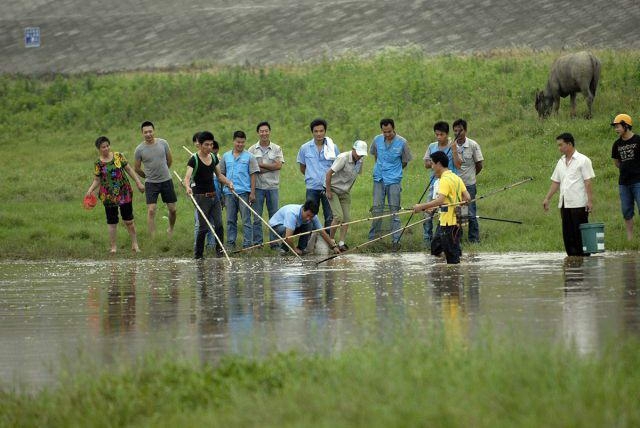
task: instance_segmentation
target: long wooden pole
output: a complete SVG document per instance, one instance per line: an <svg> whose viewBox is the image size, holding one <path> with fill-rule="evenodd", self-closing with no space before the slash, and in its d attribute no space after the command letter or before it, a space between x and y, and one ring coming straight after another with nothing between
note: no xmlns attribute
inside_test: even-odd
<svg viewBox="0 0 640 428"><path fill-rule="evenodd" d="M259 217L262 222L267 225L268 228L281 240L298 259L303 260L300 256L281 235L276 232L271 225L267 222L252 208L250 204L245 201L233 190L229 189L235 197L239 199L255 216Z"/></svg>
<svg viewBox="0 0 640 428"><path fill-rule="evenodd" d="M352 221L329 226L316 229L309 231L299 233L291 236L290 238L298 237L303 235L310 234L314 232L318 232L322 230L333 229L345 225L349 225L358 223L366 221L370 221L374 220L381 219L395 215L400 215L404 214L413 213L413 210L405 210L392 213L386 214L378 216L365 218ZM259 244L249 247L233 251L232 253L236 253L246 251L266 245L273 243L279 242L283 240L283 238L279 238L262 244Z"/></svg>
<svg viewBox="0 0 640 428"><path fill-rule="evenodd" d="M391 232L383 235L379 237L372 240L365 241L365 242L344 252L337 254L332 255L320 261L316 262L316 266L322 263L332 259L351 252L384 238L398 232L396 230ZM402 229L403 230L424 222L433 216L429 216L410 224L405 225Z"/></svg>
<svg viewBox="0 0 640 428"><path fill-rule="evenodd" d="M189 195L193 203L196 208L200 213L204 219L213 235L220 246L228 262L231 264L231 261L225 248L222 242L216 233L213 227L207 218L205 214L196 201L192 194L188 193L185 187L185 192ZM174 170L174 174L178 177L179 181L184 185L178 173Z"/></svg>

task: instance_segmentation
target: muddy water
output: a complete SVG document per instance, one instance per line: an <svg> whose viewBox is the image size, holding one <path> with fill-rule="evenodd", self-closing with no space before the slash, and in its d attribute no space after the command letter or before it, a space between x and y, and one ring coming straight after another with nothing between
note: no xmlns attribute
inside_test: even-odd
<svg viewBox="0 0 640 428"><path fill-rule="evenodd" d="M528 254L483 254L466 258L460 266L445 266L426 254L414 254L344 257L319 265L279 259L238 259L230 266L222 260L209 260L199 265L190 260L129 260L90 262L20 262L0 263L0 384L36 388L51 382L60 363L82 358L101 363L133 357L149 350L176 351L212 362L226 354L261 355L278 350L297 349L307 352L332 353L360 340L393 334L394 328L401 320L442 329L448 335L472 339L478 330L487 326L496 334L516 333L524 339L541 338L575 344L581 352L595 352L611 340L631 335L640 336L640 298L637 291L640 278L640 254L611 253L573 260L558 253Z"/></svg>

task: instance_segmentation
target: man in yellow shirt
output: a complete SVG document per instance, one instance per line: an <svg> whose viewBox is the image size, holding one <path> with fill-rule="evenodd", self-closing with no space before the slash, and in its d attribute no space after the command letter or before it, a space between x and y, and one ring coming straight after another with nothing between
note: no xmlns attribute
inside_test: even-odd
<svg viewBox="0 0 640 428"><path fill-rule="evenodd" d="M436 196L432 201L414 206L414 212L417 213L425 211L432 212L439 207L440 211L439 225L431 246L431 254L438 256L444 252L448 264L456 264L460 262L461 251L460 242L461 228L455 212L455 207L471 200L470 195L461 179L448 168L449 160L446 154L442 152L436 152L430 155L435 176L439 179L439 186L436 192Z"/></svg>

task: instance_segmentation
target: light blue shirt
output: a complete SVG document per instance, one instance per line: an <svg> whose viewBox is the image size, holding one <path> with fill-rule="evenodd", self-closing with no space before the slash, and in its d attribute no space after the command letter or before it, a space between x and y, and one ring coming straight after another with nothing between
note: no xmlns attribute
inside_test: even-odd
<svg viewBox="0 0 640 428"><path fill-rule="evenodd" d="M303 224L308 224L309 222L303 221L302 214L302 209L303 205L297 204L290 204L282 207L273 215L269 221L269 225L273 227L280 225L283 225L286 229L295 230ZM316 215L309 221L312 223L313 229L319 229L322 227L317 215Z"/></svg>
<svg viewBox="0 0 640 428"><path fill-rule="evenodd" d="M297 156L297 163L306 166L305 173L305 184L307 189L314 190L321 190L324 188L325 180L325 175L335 159L340 153L337 145L334 145L335 149L335 157L329 160L324 157L324 149L318 150L313 139L312 139L301 146ZM325 138L323 146L327 144Z"/></svg>
<svg viewBox="0 0 640 428"><path fill-rule="evenodd" d="M244 151L234 158L233 149L223 154L220 164L221 173L225 175L233 184L236 194L251 193L251 184L250 175L260 171L256 158L247 151ZM225 186L223 189L224 194L231 195L231 191Z"/></svg>
<svg viewBox="0 0 640 428"><path fill-rule="evenodd" d="M376 156L376 161L373 173L373 180L377 182L382 182L386 185L401 183L403 175L403 162L408 163L411 159L411 154L409 150L407 141L402 137L396 134L390 144L385 143L384 134L379 134L374 139L370 151L371 154Z"/></svg>
<svg viewBox="0 0 640 428"><path fill-rule="evenodd" d="M449 146L444 150L439 149L439 144L437 141L432 143L428 146L428 148L423 159L424 160L430 159L430 155L436 152L440 151L444 152L447 156L449 161L448 168L450 170L455 174L458 175L458 171L455 165L453 158L453 151L454 147L450 142ZM432 168L430 177L430 181L433 182L435 173Z"/></svg>

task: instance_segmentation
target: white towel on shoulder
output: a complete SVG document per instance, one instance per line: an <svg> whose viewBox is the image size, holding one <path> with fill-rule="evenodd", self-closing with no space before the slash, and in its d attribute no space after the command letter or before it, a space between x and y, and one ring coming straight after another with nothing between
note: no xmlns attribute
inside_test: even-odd
<svg viewBox="0 0 640 428"><path fill-rule="evenodd" d="M326 160L335 160L336 158L335 149L335 145L332 139L328 137L325 137L326 143L324 146L324 156Z"/></svg>

